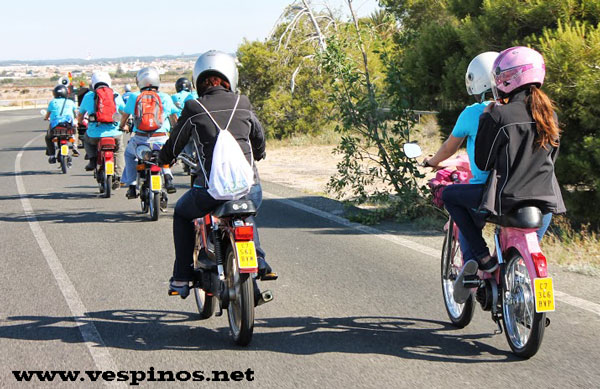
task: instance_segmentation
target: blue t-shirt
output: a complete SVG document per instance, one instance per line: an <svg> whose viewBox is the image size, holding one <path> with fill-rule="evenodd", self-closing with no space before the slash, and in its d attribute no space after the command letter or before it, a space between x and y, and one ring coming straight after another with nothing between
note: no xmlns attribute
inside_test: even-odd
<svg viewBox="0 0 600 389"><path fill-rule="evenodd" d="M171 97L167 94L159 91L158 94L160 99L163 106L163 124L160 129L156 130L157 133L162 132L169 132L171 128L170 122L168 118L170 114L178 114L177 107L173 103ZM123 110L126 113L133 116L135 112L135 106L137 98L141 92L133 92ZM138 130L134 123L134 132L139 132L146 133L146 131Z"/></svg>
<svg viewBox="0 0 600 389"><path fill-rule="evenodd" d="M126 92L122 95L122 99L126 105L129 98L133 93L134 92Z"/></svg>
<svg viewBox="0 0 600 389"><path fill-rule="evenodd" d="M196 99L198 98L198 95L196 91L193 91L184 99L183 104L189 100ZM183 105L182 108L183 110Z"/></svg>
<svg viewBox="0 0 600 389"><path fill-rule="evenodd" d="M49 118L51 127L55 127L58 123L63 122L69 122L72 124L74 121L75 113L77 108L75 103L73 100L62 98L55 98L49 102L48 109L47 109L50 114Z"/></svg>
<svg viewBox="0 0 600 389"><path fill-rule="evenodd" d="M184 105L185 102L188 96L192 95L191 91L183 90L181 91L176 93L172 95L171 96L173 102L177 109L178 110L177 115L180 115L183 109Z"/></svg>
<svg viewBox="0 0 600 389"><path fill-rule="evenodd" d="M117 122L113 123L105 123L89 122L88 127L86 132L87 136L95 138L120 136L121 133ZM79 110L80 114L95 114L95 91L91 91L86 93L80 105ZM120 95L116 92L113 92L116 94L115 103L118 111L122 111L125 105Z"/></svg>
<svg viewBox="0 0 600 389"><path fill-rule="evenodd" d="M474 177L470 179L470 184L484 184L486 183L489 172L480 170L475 163L475 141L478 129L480 115L482 114L485 108L489 103L488 101L481 103L476 103L466 107L459 116L451 134L455 137L460 138L467 137L467 151L469 158L471 171Z"/></svg>

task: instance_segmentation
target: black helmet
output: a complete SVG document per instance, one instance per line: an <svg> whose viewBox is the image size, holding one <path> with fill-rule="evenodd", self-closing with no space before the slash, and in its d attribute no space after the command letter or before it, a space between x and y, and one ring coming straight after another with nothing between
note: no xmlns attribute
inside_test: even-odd
<svg viewBox="0 0 600 389"><path fill-rule="evenodd" d="M53 96L56 98L67 98L68 94L68 90L67 90L66 86L61 84L54 87L53 92Z"/></svg>
<svg viewBox="0 0 600 389"><path fill-rule="evenodd" d="M191 81L186 78L182 77L183 78L180 78L176 81L175 86L177 92L181 92L182 90L191 91L192 85L191 86Z"/></svg>

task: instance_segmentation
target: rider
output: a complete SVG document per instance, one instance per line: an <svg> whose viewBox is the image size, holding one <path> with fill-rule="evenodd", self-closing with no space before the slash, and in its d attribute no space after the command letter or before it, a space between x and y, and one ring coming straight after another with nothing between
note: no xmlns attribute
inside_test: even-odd
<svg viewBox="0 0 600 389"><path fill-rule="evenodd" d="M185 298L189 293L189 283L193 278L192 259L195 241L193 219L203 216L224 202L210 196L207 189L212 161L213 152L218 134L215 126L198 102L201 102L217 121L224 124L231 119L229 129L237 141L248 161L254 166L255 182L247 198L253 201L258 209L263 197L255 165L251 159L259 160L265 157L265 141L263 128L253 112L247 96L241 96L235 112L233 110L238 96L235 92L238 79L238 70L232 55L212 50L201 55L194 66L193 77L199 96L198 100L190 101L185 104L182 114L173 130L169 139L160 152L159 163L171 163L182 150L189 140L193 138L200 153L199 158L203 174L198 176L192 188L183 195L176 204L173 220L173 231L176 257L169 291L175 291ZM260 247L257 228L254 224L255 242L259 264L259 274L262 279L273 279L277 277L264 259L264 252ZM202 250L200 255L206 258L206 254Z"/></svg>
<svg viewBox="0 0 600 389"><path fill-rule="evenodd" d="M67 98L68 94L67 87L61 84L54 87L53 92L54 99L50 101L44 120L50 120L50 124L45 138L46 146L46 155L49 156L49 163L55 163L56 161L54 141L52 141L53 135L52 129L60 123L68 123L69 125L73 125L77 108L75 103L71 100ZM72 153L74 157L78 157L79 153L77 150L77 140L76 138L73 147ZM74 134L75 139L78 135Z"/></svg>
<svg viewBox="0 0 600 389"><path fill-rule="evenodd" d="M545 64L542 56L534 50L526 47L512 47L501 52L492 64L493 76L492 90L496 103L488 104L480 118L475 145L474 160L478 168L491 173L485 185L453 185L446 188L442 196L445 206L463 234L475 259L467 261L455 283L455 300L460 303L467 299L469 291L462 286L463 277L476 274L478 269L487 272L493 272L498 266L497 259L491 256L482 234L486 214L498 215L507 213L522 204L535 205L544 213L562 213L566 211L554 172L554 162L557 156L559 143L559 132L558 123L552 102L541 89L545 75Z"/></svg>
<svg viewBox="0 0 600 389"><path fill-rule="evenodd" d="M173 102L178 110L177 114L180 115L182 111L187 97L191 95L192 85L190 81L187 78L184 77L177 79L175 85L176 93L171 96Z"/></svg>
<svg viewBox="0 0 600 389"><path fill-rule="evenodd" d="M101 138L107 137L111 137L115 139L116 146L115 155L115 177L112 188L117 190L120 185L120 178L124 163L122 147L122 135L117 123L99 122L96 120L97 100L96 96L100 88L111 88L111 79L108 73L101 71L97 71L92 74L92 91L88 92L84 97L79 108L78 123L81 126L86 112L88 115L88 126L86 131L84 144L86 152L86 159L89 159L89 163L85 167L86 172L95 170L97 151L97 145ZM117 111L121 111L124 107L124 103L121 97L118 93L111 90Z"/></svg>
<svg viewBox="0 0 600 389"><path fill-rule="evenodd" d="M122 179L123 184L130 186L125 196L129 199L137 198L136 178L137 180L136 159L135 151L137 146L144 144L153 144L163 146L168 138L168 134L171 128L171 120L174 124L177 120L177 109L173 104L169 95L158 91L160 84L160 80L158 70L153 67L147 67L138 71L136 78L137 85L141 91L131 93L129 100L124 109L120 124L120 128L124 127L131 114L134 116L134 125L133 130L134 136L131 137L125 151L125 170ZM142 95L143 92L150 92L160 100L163 114L161 127L151 131L140 129L140 123L135 119L141 116L140 108L141 100L146 94ZM176 189L173 182L173 177L170 168L163 168L163 172L165 183L165 187L168 193L175 193Z"/></svg>
<svg viewBox="0 0 600 389"><path fill-rule="evenodd" d="M127 102L132 93L131 85L130 84L126 84L124 87L124 91L125 91L122 97L125 104L127 104Z"/></svg>

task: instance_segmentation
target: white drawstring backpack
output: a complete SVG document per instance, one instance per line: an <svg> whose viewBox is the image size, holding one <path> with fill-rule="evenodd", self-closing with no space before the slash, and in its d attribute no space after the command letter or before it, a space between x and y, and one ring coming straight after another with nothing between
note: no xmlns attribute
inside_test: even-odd
<svg viewBox="0 0 600 389"><path fill-rule="evenodd" d="M207 114L219 131L214 149L208 186L208 192L215 200L237 200L249 193L251 188L254 183L254 174L251 166L246 159L240 146L228 129L237 108L240 98L239 94L226 127L222 129L207 109L197 100L196 100Z"/></svg>

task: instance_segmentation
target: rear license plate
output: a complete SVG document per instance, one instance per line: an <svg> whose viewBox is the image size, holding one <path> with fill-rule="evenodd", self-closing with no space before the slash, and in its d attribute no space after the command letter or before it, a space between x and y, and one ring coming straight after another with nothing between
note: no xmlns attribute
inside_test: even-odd
<svg viewBox="0 0 600 389"><path fill-rule="evenodd" d="M114 175L114 163L112 162L106 162L105 165L105 170L107 175Z"/></svg>
<svg viewBox="0 0 600 389"><path fill-rule="evenodd" d="M236 248L239 268L241 273L253 273L257 272L258 268L255 245L253 241L246 242L235 242Z"/></svg>
<svg viewBox="0 0 600 389"><path fill-rule="evenodd" d="M61 148L61 155L68 155L69 149L68 145L62 145Z"/></svg>
<svg viewBox="0 0 600 389"><path fill-rule="evenodd" d="M160 191L162 188L161 176L157 174L158 175L152 175L151 178L151 190L154 191Z"/></svg>
<svg viewBox="0 0 600 389"><path fill-rule="evenodd" d="M540 313L554 311L555 309L555 302L554 297L553 282L552 278L535 278L534 281L535 294L536 312Z"/></svg>

